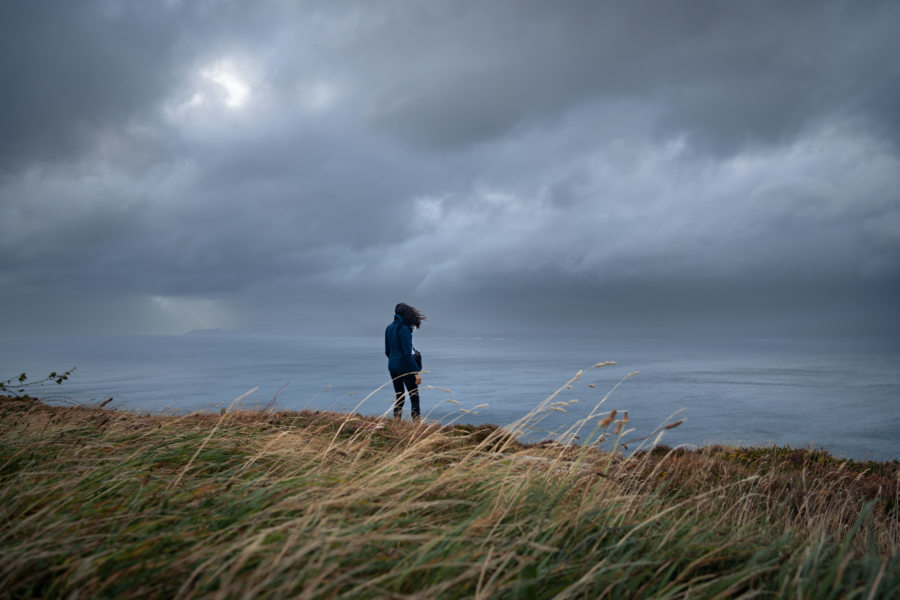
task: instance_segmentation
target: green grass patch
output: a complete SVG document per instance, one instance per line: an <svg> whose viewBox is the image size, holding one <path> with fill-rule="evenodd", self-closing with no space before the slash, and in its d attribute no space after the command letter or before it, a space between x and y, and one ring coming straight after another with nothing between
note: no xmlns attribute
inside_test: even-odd
<svg viewBox="0 0 900 600"><path fill-rule="evenodd" d="M33 400L0 398L0 596L12 598L115 597L254 597L377 598L388 597L495 598L892 597L900 594L897 499L900 494L897 463L851 463L820 452L781 448L705 448L692 452L661 447L628 455L614 445L610 450L555 444L521 445L504 428L415 424L354 415L316 412L232 412L175 417L141 416L112 410L49 406ZM603 424L613 439L622 425L610 419Z"/></svg>

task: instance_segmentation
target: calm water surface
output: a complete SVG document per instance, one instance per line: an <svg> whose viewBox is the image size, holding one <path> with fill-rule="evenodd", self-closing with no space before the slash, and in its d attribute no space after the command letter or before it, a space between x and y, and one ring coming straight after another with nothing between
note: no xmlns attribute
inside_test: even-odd
<svg viewBox="0 0 900 600"><path fill-rule="evenodd" d="M888 339L627 339L567 340L447 338L429 337L423 329L414 339L425 358L425 385L435 386L422 392L423 413L445 422L510 424L528 413L582 369L603 361L617 361L615 366L589 370L554 400L570 403L563 410L546 412L528 435L531 440L553 437L590 413L610 390L631 372L640 371L620 385L598 410L628 410L634 437L647 435L669 420L685 418L684 425L666 432L663 443L697 445L719 442L823 447L840 456L886 460L900 455L900 342ZM242 403L245 408L274 404L283 409L355 410L366 415L388 413L392 399L388 378L382 338L221 335L36 337L4 340L0 352L0 374L4 378L26 371L31 378L77 366L70 381L35 393L59 402L94 403L113 397L111 406L136 411L181 413L196 410L215 410L257 387Z"/></svg>

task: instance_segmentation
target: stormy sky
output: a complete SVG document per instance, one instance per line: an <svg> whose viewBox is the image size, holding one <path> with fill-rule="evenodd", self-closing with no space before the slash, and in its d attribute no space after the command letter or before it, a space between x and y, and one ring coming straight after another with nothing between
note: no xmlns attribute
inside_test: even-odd
<svg viewBox="0 0 900 600"><path fill-rule="evenodd" d="M294 333L378 333L401 299L424 310L431 333L694 333L900 335L900 2L883 2L297 1L4 1L0 13L0 332L177 332L205 328Z"/></svg>

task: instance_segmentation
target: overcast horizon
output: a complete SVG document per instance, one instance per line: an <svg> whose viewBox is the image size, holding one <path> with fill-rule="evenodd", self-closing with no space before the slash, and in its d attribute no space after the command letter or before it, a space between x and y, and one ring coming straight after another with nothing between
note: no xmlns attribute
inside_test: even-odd
<svg viewBox="0 0 900 600"><path fill-rule="evenodd" d="M390 320L395 302L406 301L426 312L431 334L659 334L846 335L900 337L900 3L894 2L387 2L85 1L7 2L0 7L0 46L4 87L0 105L0 333L179 333L197 329L322 334L376 334Z"/></svg>

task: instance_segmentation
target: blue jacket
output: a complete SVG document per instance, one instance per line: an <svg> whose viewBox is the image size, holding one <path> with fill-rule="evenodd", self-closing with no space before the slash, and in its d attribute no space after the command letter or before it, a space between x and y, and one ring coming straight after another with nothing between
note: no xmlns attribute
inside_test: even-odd
<svg viewBox="0 0 900 600"><path fill-rule="evenodd" d="M385 355L389 358L388 367L391 372L398 374L418 373L419 369L412 355L413 351L411 326L407 325L400 316L395 314L393 323L388 325L385 331Z"/></svg>

